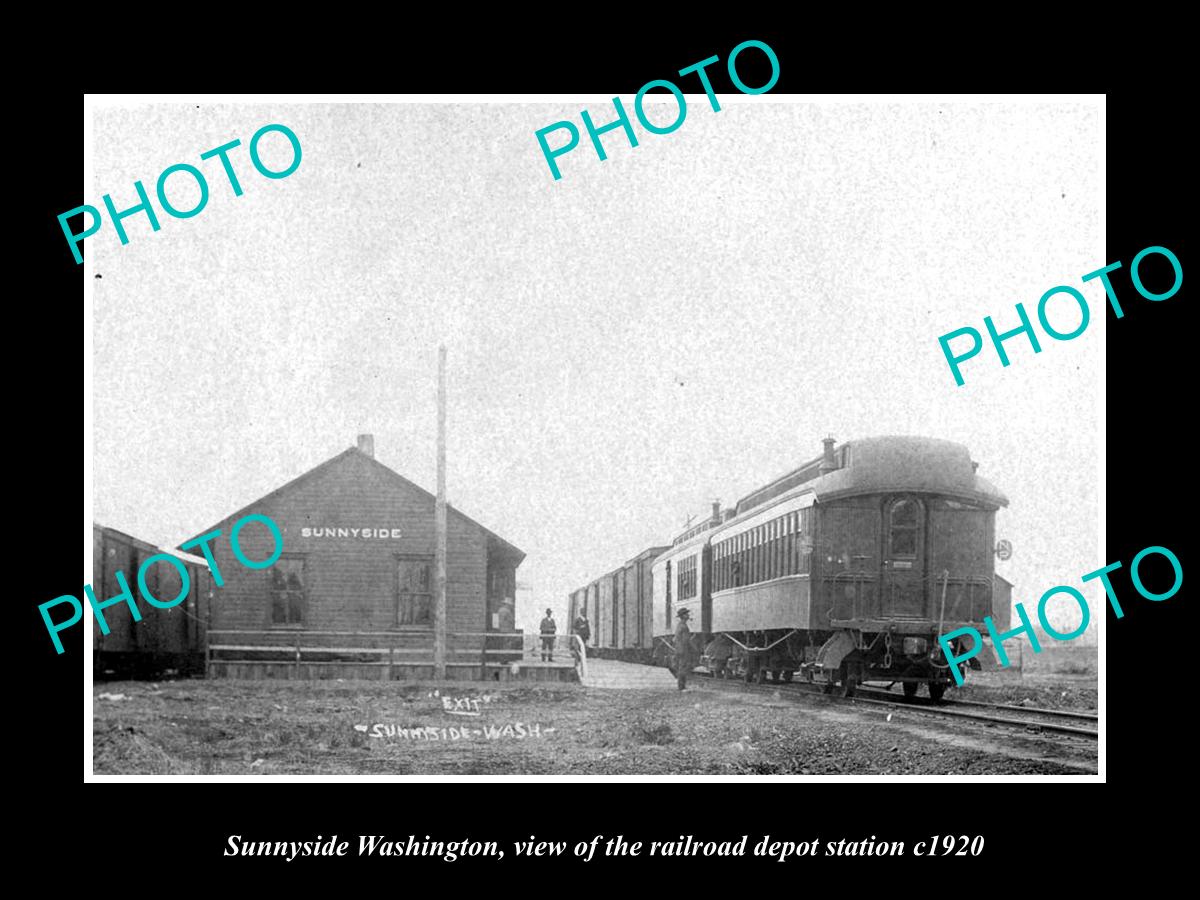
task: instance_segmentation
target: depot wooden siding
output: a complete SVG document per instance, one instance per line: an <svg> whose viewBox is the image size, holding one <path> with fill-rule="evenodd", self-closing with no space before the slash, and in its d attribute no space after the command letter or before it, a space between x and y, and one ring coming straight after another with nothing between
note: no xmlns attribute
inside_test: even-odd
<svg viewBox="0 0 1200 900"><path fill-rule="evenodd" d="M256 513L270 517L282 531L284 557L302 557L304 590L303 631L397 631L398 562L404 556L433 558L435 551L435 504L433 496L353 447L271 495L220 522L221 536L210 544L225 586L215 589L211 628L278 631L283 639L297 628L273 623L271 603L272 569L250 570L235 559L230 543L231 528L241 517ZM486 592L489 542L498 540L479 524L448 508L446 629L451 632L483 632L489 629ZM272 553L273 539L265 524L251 521L239 532L239 547L252 560L265 560ZM303 528L387 529L388 537L303 537ZM393 527L401 529L400 537L392 537Z"/></svg>

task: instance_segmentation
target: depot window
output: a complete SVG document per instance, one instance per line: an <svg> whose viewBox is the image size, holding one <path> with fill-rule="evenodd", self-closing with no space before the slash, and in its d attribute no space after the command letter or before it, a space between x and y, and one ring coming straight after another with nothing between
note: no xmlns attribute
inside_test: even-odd
<svg viewBox="0 0 1200 900"><path fill-rule="evenodd" d="M432 557L425 556L415 557L399 557L397 569L397 627L430 627L432 603L431 575L433 564Z"/></svg>
<svg viewBox="0 0 1200 900"><path fill-rule="evenodd" d="M303 556L283 556L273 565L268 574L270 581L270 593L271 621L274 626L303 626L305 605L306 607L304 560Z"/></svg>

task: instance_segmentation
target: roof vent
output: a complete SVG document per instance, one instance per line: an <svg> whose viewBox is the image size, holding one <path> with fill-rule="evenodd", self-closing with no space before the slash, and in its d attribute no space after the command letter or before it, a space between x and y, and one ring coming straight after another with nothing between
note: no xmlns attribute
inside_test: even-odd
<svg viewBox="0 0 1200 900"><path fill-rule="evenodd" d="M822 461L819 470L821 476L825 475L834 471L838 468L836 462L834 452L834 447L836 442L833 437L826 437L823 441L824 448Z"/></svg>
<svg viewBox="0 0 1200 900"><path fill-rule="evenodd" d="M368 457L374 458L374 442L372 434L359 434L357 437L357 449Z"/></svg>

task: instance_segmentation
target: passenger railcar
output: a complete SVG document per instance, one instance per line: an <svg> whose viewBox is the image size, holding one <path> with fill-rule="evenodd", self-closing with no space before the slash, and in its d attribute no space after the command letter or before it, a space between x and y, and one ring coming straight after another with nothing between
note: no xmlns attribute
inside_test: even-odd
<svg viewBox="0 0 1200 900"><path fill-rule="evenodd" d="M968 625L981 629L993 606L995 513L1008 499L978 474L965 447L943 440L912 437L876 437L837 446L827 438L822 456L740 500L732 516L688 533L654 563L655 585L662 584L664 601L655 628L660 660L670 649L674 612L681 605L690 607L696 653L714 675L789 682L798 673L836 693L851 695L862 681L900 682L909 697L924 683L931 697L940 698L952 678L936 635Z"/></svg>
<svg viewBox="0 0 1200 900"><path fill-rule="evenodd" d="M120 571L133 594L142 618L135 623L125 603L103 610L110 633L103 635L95 615L93 619L93 670L97 677L154 677L173 671L182 675L202 673L211 587L209 569L205 559L182 551L161 548L112 528L93 524L93 591L99 601L120 595L123 589L115 577ZM155 607L142 600L138 591L137 572L147 558L168 553L182 562L188 574L189 592L178 605L165 609ZM182 578L175 567L160 561L148 567L144 578L152 596L166 600L179 596Z"/></svg>
<svg viewBox="0 0 1200 900"><path fill-rule="evenodd" d="M889 436L838 444L828 437L819 456L741 499L729 510L715 503L708 518L685 529L668 547L650 548L614 572L571 594L571 613L586 605L592 625L592 646L623 658L638 658L651 645L654 662L669 665L678 609L688 607L696 657L715 676L787 682L798 676L824 685L831 692L851 695L864 680L901 683L906 696L914 696L923 684L936 700L953 680L936 636L967 625L982 631L985 615L1007 627L1012 586L994 574L995 513L1009 501L980 475L965 446L939 439Z"/></svg>

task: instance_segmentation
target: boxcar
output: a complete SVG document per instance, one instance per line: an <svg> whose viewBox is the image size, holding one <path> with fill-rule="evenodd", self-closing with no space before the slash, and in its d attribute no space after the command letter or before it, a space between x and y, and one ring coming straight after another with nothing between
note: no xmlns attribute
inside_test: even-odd
<svg viewBox="0 0 1200 900"><path fill-rule="evenodd" d="M587 611L591 632L589 646L601 651L604 657L650 662L654 640L655 590L652 575L652 563L669 547L655 546L642 551L619 568L586 586L568 593L568 616L571 624L582 609Z"/></svg>
<svg viewBox="0 0 1200 900"><path fill-rule="evenodd" d="M599 612L594 627L599 631L597 646L603 649L618 649L620 645L620 624L621 618L620 601L620 586L623 579L623 569L617 569L601 577L598 583Z"/></svg>
<svg viewBox="0 0 1200 900"><path fill-rule="evenodd" d="M657 659L670 653L675 609L689 606L696 652L714 675L789 682L798 673L836 693L851 694L863 680L899 682L910 697L925 683L931 697L939 699L952 679L936 636L968 624L978 628L993 609L994 516L1008 500L977 473L966 448L945 440L913 437L877 437L837 446L828 438L822 455L740 500L732 516L716 516L680 536L653 564L655 592L661 599L654 621Z"/></svg>
<svg viewBox="0 0 1200 900"><path fill-rule="evenodd" d="M655 559L670 548L656 545L641 552L626 563L626 592L625 596L627 629L626 644L628 648L641 651L650 649L653 643L654 625L654 594L652 568Z"/></svg>
<svg viewBox="0 0 1200 900"><path fill-rule="evenodd" d="M93 525L93 590L99 601L118 596L122 591L115 574L121 572L134 595L142 620L135 622L125 604L115 605L103 611L110 633L103 635L97 620L93 615L93 668L97 677L156 677L165 673L196 674L203 672L207 622L211 593L209 567L204 559L185 552L161 548L112 528ZM169 609L157 608L142 600L138 593L137 570L147 558L167 553L181 561L188 574L189 590L184 600ZM175 567L165 562L156 562L145 573L146 584L152 595L165 600L178 596L181 588L181 576Z"/></svg>

